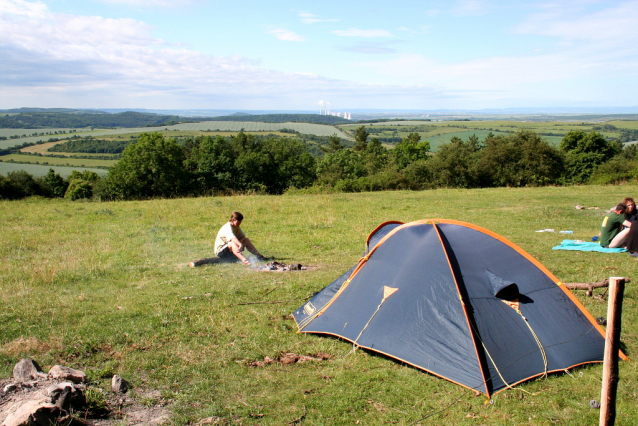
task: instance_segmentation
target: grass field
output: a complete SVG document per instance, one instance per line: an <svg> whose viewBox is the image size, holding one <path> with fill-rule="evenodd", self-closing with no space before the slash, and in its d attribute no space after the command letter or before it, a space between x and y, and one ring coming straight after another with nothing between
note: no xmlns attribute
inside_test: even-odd
<svg viewBox="0 0 638 426"><path fill-rule="evenodd" d="M104 138L125 135L138 135L145 132L162 132L168 137L182 135L189 135L198 136L203 134L213 136L220 135L224 136L233 135L243 129L245 133L267 134L272 133L291 137L291 133L281 133L277 131L284 128L296 130L301 133L322 136L330 136L334 133L346 139L352 138L334 126L304 123L270 123L248 122L230 122L217 121L213 122L187 123L170 126L90 130L82 128L72 135L100 137ZM51 138L62 139L63 135L46 135L44 136L32 136L16 139L0 140L0 149L8 148L26 143L36 143L42 141L46 142ZM6 134L0 134L0 136L21 135L29 135L40 130L26 129L0 129L0 132L4 130ZM56 129L44 129L48 131Z"/></svg>
<svg viewBox="0 0 638 426"><path fill-rule="evenodd" d="M350 139L347 135L343 134L339 129L333 126L307 123L295 123L291 122L285 123L238 122L230 121L209 121L211 122L191 123L187 123L171 126L169 129L197 131L213 130L237 132L243 129L247 132L273 132L283 128L295 130L303 134L310 134L320 136L330 136L333 134L337 134L341 137Z"/></svg>
<svg viewBox="0 0 638 426"><path fill-rule="evenodd" d="M464 388L379 355L360 350L346 357L352 346L337 339L297 333L289 314L358 261L369 232L386 220L408 221L440 217L471 222L503 235L533 255L564 282L593 282L612 276L638 277L638 261L626 255L551 250L564 237L557 233L535 233L538 229L574 230L571 238L589 240L598 233L603 211L628 195L638 194L638 185L513 189L449 190L320 195L249 196L97 203L34 199L0 203L3 216L0 228L4 243L0 245L0 376L9 378L14 364L22 357L32 357L46 369L58 363L86 370L93 386L109 390L111 374L118 373L131 382L135 391L159 390L162 396L146 401L150 405L166 402L173 413L172 424L192 424L213 415L230 424L279 425L294 422L305 425L348 424L421 424L514 425L597 424L599 411L589 408L590 399L600 400L602 365L591 365L525 383L494 396L491 404ZM187 267L189 261L212 255L214 235L233 209L242 211L246 217L242 227L263 253L283 262L317 266L315 270L284 273L254 272L238 264L209 265L194 269ZM621 362L616 425L633 425L638 415L638 370L634 361ZM629 357L635 359L638 347L638 292L633 282L627 285L624 302L622 341ZM306 355L324 351L333 355L330 360L291 365L274 364L259 368L248 367L249 361L278 356L282 351ZM594 316L606 316L606 301L576 294ZM575 210L576 205L599 206L601 210Z"/></svg>
<svg viewBox="0 0 638 426"><path fill-rule="evenodd" d="M78 155L90 157L95 157L114 156L117 154L95 153L77 153L55 152L49 152L48 149L53 146L62 143L66 142L68 140L62 140L57 142L50 142L31 146L21 149L20 152L25 153L38 153L45 156L48 155L56 155L71 156Z"/></svg>
<svg viewBox="0 0 638 426"><path fill-rule="evenodd" d="M506 134L498 131L480 130L471 130L469 131L455 132L426 137L425 140L429 140L432 152L436 152L441 145L449 142L452 137L457 137L465 141L467 141L469 137L476 135L480 140L484 140L490 132L496 136L501 135L506 135ZM561 137L549 136L544 136L542 137L555 146L558 147L562 139Z"/></svg>
<svg viewBox="0 0 638 426"><path fill-rule="evenodd" d="M37 164L53 166L64 166L88 168L94 168L98 166L110 167L114 165L117 160L84 159L72 158L61 158L45 156L39 156L15 154L8 155L0 157L5 162L12 160L21 163Z"/></svg>
<svg viewBox="0 0 638 426"><path fill-rule="evenodd" d="M496 135L521 130L531 130L537 133L554 145L558 146L564 135L570 131L577 130L592 131L594 126L600 126L602 123L594 122L530 121L512 121L508 120L492 121L418 121L410 121L384 122L365 124L373 128L389 128L381 134L373 134L369 137L405 137L411 132L415 131L419 133L422 139L430 142L432 150L436 151L441 144L449 142L451 137L456 136L465 140L474 133L482 140L490 131ZM620 129L638 129L638 121L622 120L604 122ZM621 133L614 131L598 131L606 137L618 138ZM359 125L339 125L344 131L352 133Z"/></svg>
<svg viewBox="0 0 638 426"><path fill-rule="evenodd" d="M73 167L58 166L42 165L30 164L12 163L0 162L0 174L5 175L6 176L9 172L23 170L36 177L45 176L48 172L50 168L54 168L55 172L65 178L69 176L73 170L79 170L77 171L88 170L95 172L101 176L107 176L108 170L104 169Z"/></svg>
<svg viewBox="0 0 638 426"><path fill-rule="evenodd" d="M0 128L0 137L20 136L25 135L31 135L34 133L52 133L56 132L65 131L68 135L71 130L75 130L79 132L87 129L54 128L38 129L12 129ZM44 135L39 137L41 138L46 137L46 138L53 137L57 137L61 135ZM15 140L20 140L19 138Z"/></svg>

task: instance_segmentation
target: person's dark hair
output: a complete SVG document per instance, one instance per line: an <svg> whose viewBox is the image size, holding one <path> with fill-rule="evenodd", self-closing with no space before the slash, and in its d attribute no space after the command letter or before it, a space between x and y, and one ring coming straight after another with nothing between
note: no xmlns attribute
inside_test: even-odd
<svg viewBox="0 0 638 426"><path fill-rule="evenodd" d="M616 207L615 211L616 210L621 212L619 213L625 213L627 209L627 205L622 203L619 203Z"/></svg>
<svg viewBox="0 0 638 426"><path fill-rule="evenodd" d="M240 222L243 221L243 217L242 213L236 211L231 214L230 220L236 220Z"/></svg>

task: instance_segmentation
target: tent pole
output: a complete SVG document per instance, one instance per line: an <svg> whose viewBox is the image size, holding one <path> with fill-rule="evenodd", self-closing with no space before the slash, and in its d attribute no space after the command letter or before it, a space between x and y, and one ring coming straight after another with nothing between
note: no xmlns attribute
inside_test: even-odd
<svg viewBox="0 0 638 426"><path fill-rule="evenodd" d="M606 335L605 343L601 399L601 406L599 426L609 426L614 425L616 414L616 401L617 387L619 379L618 370L618 363L619 347L621 328L621 321L622 307L625 279L620 277L611 277L609 281L609 292Z"/></svg>

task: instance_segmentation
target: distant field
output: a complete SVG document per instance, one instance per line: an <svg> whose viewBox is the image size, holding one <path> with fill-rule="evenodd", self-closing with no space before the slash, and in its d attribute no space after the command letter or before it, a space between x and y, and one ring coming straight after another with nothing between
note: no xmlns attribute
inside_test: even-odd
<svg viewBox="0 0 638 426"><path fill-rule="evenodd" d="M27 135L31 135L34 133L50 133L64 131L68 134L71 130L75 130L79 133L88 129L76 129L64 128L30 129L10 129L0 128L0 137L5 137ZM45 135L40 137L55 137L60 135Z"/></svg>
<svg viewBox="0 0 638 426"><path fill-rule="evenodd" d="M44 154L48 152L47 149L57 144L63 143L64 142L69 139L66 139L55 142L49 142L32 146L27 147L20 150L20 152L34 152Z"/></svg>
<svg viewBox="0 0 638 426"><path fill-rule="evenodd" d="M96 166L112 167L116 162L116 160L81 159L73 158L61 158L45 156L22 155L18 154L13 154L0 157L4 162L11 160L18 162L25 163L51 165L70 165L74 167L98 167Z"/></svg>
<svg viewBox="0 0 638 426"><path fill-rule="evenodd" d="M512 121L501 120L496 121L396 121L364 124L370 131L370 137L389 138L403 138L412 132L418 132L422 139L430 142L432 151L436 151L441 144L449 142L450 138L455 136L465 140L474 133L481 141L491 132L496 135L523 130L530 130L537 133L553 145L558 146L564 135L571 131L577 130L590 131L596 126L601 126L607 124L617 127L619 131L596 130L604 136L611 138L617 138L621 136L620 129L626 129L633 130L638 129L638 121L620 120L602 123L598 122ZM359 125L350 125L340 126L341 129L352 134Z"/></svg>
<svg viewBox="0 0 638 426"><path fill-rule="evenodd" d="M202 131L213 130L237 132L243 129L244 131L251 132L276 131L285 128L294 130L304 134L310 134L320 136L329 136L335 133L344 138L350 139L350 137L344 134L336 127L326 125L303 123L272 123L250 122L212 121L211 122L191 123L180 124L169 127L170 129L181 130Z"/></svg>
<svg viewBox="0 0 638 426"><path fill-rule="evenodd" d="M409 121L407 120L405 121L394 121L386 122L366 123L362 125L369 126L402 126L427 125L431 125L436 122L428 121L413 120ZM343 125L338 127L356 128L362 124L357 124L355 125Z"/></svg>
<svg viewBox="0 0 638 426"><path fill-rule="evenodd" d="M271 123L214 121L216 122L186 123L171 126L145 127L113 129L98 129L94 130L80 129L72 135L102 137L160 131L167 136L176 136L175 132L187 132L197 135L201 134L212 135L227 133L228 135L237 133L242 129L246 132L270 132L277 133L281 129L291 129L301 133L319 136L330 136L334 134L346 139L352 139L352 137L344 133L339 129L333 126L304 123ZM61 138L69 135L45 135L43 136L32 136L16 139L0 140L0 149L7 148L27 143L36 143L40 141L47 141L51 138ZM20 135L24 134L29 135L39 130L52 131L69 129L0 129L0 136ZM285 133L280 135L292 136L292 134Z"/></svg>
<svg viewBox="0 0 638 426"><path fill-rule="evenodd" d="M77 171L88 170L95 172L101 176L105 176L109 170L92 168L73 167L55 166L47 165L25 164L0 162L0 174L5 175L10 172L14 171L23 170L34 176L45 176L51 167L64 178L69 176L73 170L79 170Z"/></svg>

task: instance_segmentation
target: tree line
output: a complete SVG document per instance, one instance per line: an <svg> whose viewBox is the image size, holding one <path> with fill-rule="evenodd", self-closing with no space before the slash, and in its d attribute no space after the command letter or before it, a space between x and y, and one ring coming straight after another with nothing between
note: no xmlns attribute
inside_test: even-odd
<svg viewBox="0 0 638 426"><path fill-rule="evenodd" d="M228 137L201 136L187 139L183 145L158 133L145 133L123 150L121 158L104 179L91 172L75 173L65 180L51 170L45 178L34 178L24 172L11 172L6 177L0 176L0 198L17 198L30 195L66 197L71 199L88 198L129 200L163 197L197 196L215 194L252 193L281 194L292 189L309 192L332 191L354 192L405 189L512 187L598 183L614 183L638 178L638 158L635 144L625 148L617 141L609 141L595 131L572 131L565 135L559 147L555 147L533 131L524 130L496 136L491 133L482 141L474 135L465 141L454 137L432 154L428 141L421 141L419 133L411 133L391 149L387 149L362 126L356 129L354 146L349 147L336 135L329 137L327 144L321 145L323 156L314 156L309 153L305 144L295 137L260 137L243 133Z"/></svg>
<svg viewBox="0 0 638 426"><path fill-rule="evenodd" d="M51 128L77 128L94 127L107 128L126 127L130 128L141 127L171 125L184 122L201 121L203 117L195 118L186 118L174 115L164 115L134 112L130 111L121 113L110 114L106 113L76 113L54 112L24 112L16 114L11 114L0 115L0 128L36 129Z"/></svg>
<svg viewBox="0 0 638 426"><path fill-rule="evenodd" d="M91 136L87 136L83 138L73 138L65 142L52 146L46 150L50 152L83 153L104 153L117 154L122 153L125 148L131 143L130 140L110 140L98 139Z"/></svg>

